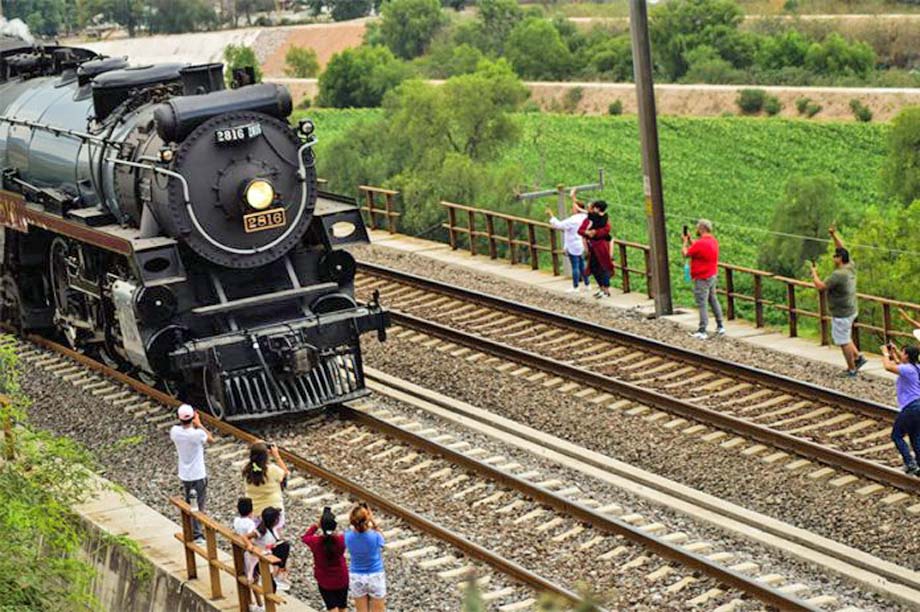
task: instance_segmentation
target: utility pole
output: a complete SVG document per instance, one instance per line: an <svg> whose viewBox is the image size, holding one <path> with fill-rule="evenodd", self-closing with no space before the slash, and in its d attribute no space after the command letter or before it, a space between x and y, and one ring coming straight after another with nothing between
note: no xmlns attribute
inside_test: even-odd
<svg viewBox="0 0 920 612"><path fill-rule="evenodd" d="M635 81L637 93L639 125L643 164L645 207L651 250L652 279L656 316L669 315L673 313L667 245L666 227L660 162L656 112L646 0L630 0L630 24Z"/></svg>

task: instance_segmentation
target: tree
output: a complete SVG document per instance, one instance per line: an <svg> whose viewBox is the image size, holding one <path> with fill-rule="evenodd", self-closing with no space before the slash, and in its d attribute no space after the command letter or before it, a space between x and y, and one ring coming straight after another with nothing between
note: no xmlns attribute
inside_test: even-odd
<svg viewBox="0 0 920 612"><path fill-rule="evenodd" d="M516 71L522 78L536 80L559 80L568 76L572 69L573 61L571 53L558 32L548 20L535 18L520 22L511 33L506 45L506 56Z"/></svg>
<svg viewBox="0 0 920 612"><path fill-rule="evenodd" d="M759 260L759 267L783 276L794 277L801 275L804 262L816 259L827 251L827 244L817 238L825 239L828 227L836 222L840 214L836 186L832 178L827 176L801 176L790 178L785 187L784 198L775 209L771 229L775 233L762 245ZM811 240L777 234L791 234L816 238Z"/></svg>
<svg viewBox="0 0 920 612"><path fill-rule="evenodd" d="M482 51L486 53L493 53L497 55L503 55L505 42L512 31L519 22L523 20L524 14L516 0L477 0L478 17L475 24L481 37Z"/></svg>
<svg viewBox="0 0 920 612"><path fill-rule="evenodd" d="M425 75L431 78L445 79L457 75L470 73L475 71L479 63L484 57L483 53L477 48L466 43L456 45L448 38L439 36L432 44L428 53L416 61Z"/></svg>
<svg viewBox="0 0 920 612"><path fill-rule="evenodd" d="M888 137L888 155L883 171L883 179L885 190L889 196L906 205L916 200L920 200L920 105L903 109L892 121Z"/></svg>
<svg viewBox="0 0 920 612"><path fill-rule="evenodd" d="M83 27L97 21L102 22L113 22L122 26L127 30L130 37L135 36L137 28L142 24L145 5L144 0L76 0L76 11L78 23Z"/></svg>
<svg viewBox="0 0 920 612"><path fill-rule="evenodd" d="M389 0L382 5L381 13L380 36L382 41L396 56L407 60L420 56L425 52L434 36L448 21L440 6L439 0Z"/></svg>
<svg viewBox="0 0 920 612"><path fill-rule="evenodd" d="M28 26L31 33L35 35L54 36L72 29L75 24L75 11L74 0L3 0L2 4L4 16L8 19L20 19Z"/></svg>
<svg viewBox="0 0 920 612"><path fill-rule="evenodd" d="M606 80L617 81L628 81L632 79L633 71L631 41L628 34L614 37L606 37L599 42L583 48L579 54L582 58L581 62L590 76L598 76Z"/></svg>
<svg viewBox="0 0 920 612"><path fill-rule="evenodd" d="M379 106L385 93L398 85L411 75L411 68L404 62L396 58L388 48L364 46L348 49L340 53L333 55L319 79L319 105L342 108L349 107L372 107Z"/></svg>
<svg viewBox="0 0 920 612"><path fill-rule="evenodd" d="M334 188L352 190L356 184L380 184L401 190L404 200L413 204L404 210L400 222L402 231L417 232L430 231L439 225L443 213L438 202L442 199L496 206L507 206L514 187L521 182L518 167L499 166L495 162L498 152L516 141L520 132L510 113L526 98L527 92L507 62L483 60L474 73L450 78L440 86L413 79L405 82L385 96L383 118L359 125L331 143L320 160L320 172Z"/></svg>
<svg viewBox="0 0 920 612"><path fill-rule="evenodd" d="M655 56L667 78L676 80L683 76L689 68L685 53L701 45L707 45L717 50L722 58L736 66L740 66L751 61L754 51L754 39L749 35L739 33L738 28L743 19L743 11L734 0L677 0L655 6L650 15L650 35Z"/></svg>
<svg viewBox="0 0 920 612"><path fill-rule="evenodd" d="M259 12L270 11L274 9L274 0L235 0L234 14L235 20L241 12L245 15L247 25L252 25L252 14Z"/></svg>
<svg viewBox="0 0 920 612"><path fill-rule="evenodd" d="M311 48L307 48L295 46L288 47L285 57L285 67L284 72L288 77L299 78L310 78L315 77L319 70L319 64L316 52Z"/></svg>
<svg viewBox="0 0 920 612"><path fill-rule="evenodd" d="M771 69L775 70L795 66L803 66L810 44L808 40L802 34L795 30L790 30L774 36L766 36L761 39L756 55L756 64L763 69Z"/></svg>
<svg viewBox="0 0 920 612"><path fill-rule="evenodd" d="M874 208L867 210L852 237L848 237L848 243L877 246L872 249L857 249L855 259L859 268L859 288L861 292L914 302L920 291L920 260L913 253L917 227L920 226L920 200L916 200L906 207L890 207L885 210ZM870 307L872 303L862 302L860 306L861 314Z"/></svg>
<svg viewBox="0 0 920 612"><path fill-rule="evenodd" d="M147 4L149 11L147 17L148 30L153 33L177 33L210 29L216 27L218 20L213 5L205 0L149 0Z"/></svg>
<svg viewBox="0 0 920 612"><path fill-rule="evenodd" d="M332 18L336 21L344 21L364 17L369 14L373 6L371 0L326 0L326 4L329 8Z"/></svg>
<svg viewBox="0 0 920 612"><path fill-rule="evenodd" d="M232 81L232 75L234 69L253 67L256 77L257 82L262 81L262 71L260 65L253 49L245 45L238 45L230 44L224 50L225 76L228 86Z"/></svg>

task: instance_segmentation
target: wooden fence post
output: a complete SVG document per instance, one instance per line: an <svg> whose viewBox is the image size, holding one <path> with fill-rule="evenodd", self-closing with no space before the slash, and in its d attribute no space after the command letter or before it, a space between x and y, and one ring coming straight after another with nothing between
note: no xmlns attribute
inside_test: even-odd
<svg viewBox="0 0 920 612"><path fill-rule="evenodd" d="M218 558L218 553L215 529L207 525L203 525L205 533L207 554L207 558L209 566L209 570L211 589L211 599L219 599L223 597L220 578L220 570L217 564Z"/></svg>
<svg viewBox="0 0 920 612"><path fill-rule="evenodd" d="M189 547L192 542L194 537L193 533L192 520L191 514L182 509L181 515L183 538L183 546L185 555L187 574L188 580L197 579L197 566L195 556L195 552Z"/></svg>
<svg viewBox="0 0 920 612"><path fill-rule="evenodd" d="M515 265L517 262L517 256L514 241L513 222L510 218L506 219L508 236L508 245L510 256L511 265Z"/></svg>
<svg viewBox="0 0 920 612"><path fill-rule="evenodd" d="M727 320L734 320L736 315L735 310L734 292L733 271L731 268L724 268L726 276L726 300Z"/></svg>
<svg viewBox="0 0 920 612"><path fill-rule="evenodd" d="M374 197L373 193L369 190L364 190L366 201L368 213L369 223L372 230L377 230L376 220L376 216L374 212Z"/></svg>
<svg viewBox="0 0 920 612"><path fill-rule="evenodd" d="M244 611L248 611L251 600L251 594L248 586L248 582L252 577L246 575L245 552L233 542L232 547L232 553L234 565L234 571L237 578L237 591L240 610ZM246 581L246 584L240 582L240 576Z"/></svg>
<svg viewBox="0 0 920 612"><path fill-rule="evenodd" d="M471 255L476 255L475 240L475 222L474 211L468 209L467 213L468 219L468 226L469 250Z"/></svg>
<svg viewBox="0 0 920 612"><path fill-rule="evenodd" d="M630 280L630 274L628 268L628 258L626 245L621 243L618 246L619 255L621 267L622 287L622 293L631 293Z"/></svg>
<svg viewBox="0 0 920 612"><path fill-rule="evenodd" d="M448 214L448 223L449 243L452 250L457 250L458 246L456 236L456 224L457 222L455 209L451 206L447 206Z"/></svg>
<svg viewBox="0 0 920 612"><path fill-rule="evenodd" d="M494 260L497 258L497 250L494 235L494 221L492 215L486 212L486 227L490 258Z"/></svg>
<svg viewBox="0 0 920 612"><path fill-rule="evenodd" d="M882 304L883 312L883 316L884 342L887 344L890 340L890 332L892 328L891 315L890 304L886 302Z"/></svg>
<svg viewBox="0 0 920 612"><path fill-rule="evenodd" d="M269 598L268 595L274 593L273 583L271 573L271 566L267 560L260 557L259 562L260 577L262 582L263 600L266 612L276 612L277 607L273 599Z"/></svg>
<svg viewBox="0 0 920 612"><path fill-rule="evenodd" d="M790 337L797 337L797 319L796 300L795 285L791 283L787 283L787 299L789 326L789 333Z"/></svg>
<svg viewBox="0 0 920 612"><path fill-rule="evenodd" d="M764 319L762 293L762 277L758 274L753 274L754 286L755 319L755 326L761 329L764 325Z"/></svg>
<svg viewBox="0 0 920 612"><path fill-rule="evenodd" d="M535 227L532 223L527 225L528 230L529 250L530 251L531 267L534 271L539 268L539 254L536 243Z"/></svg>
<svg viewBox="0 0 920 612"><path fill-rule="evenodd" d="M649 249L643 249L645 264L645 277L647 289L647 294L649 298L654 298L654 288L652 280L652 272L651 255Z"/></svg>
<svg viewBox="0 0 920 612"><path fill-rule="evenodd" d="M388 228L389 233L394 234L396 233L395 222L395 218L393 214L393 194L387 193L385 196L385 203L387 220Z"/></svg>
<svg viewBox="0 0 920 612"><path fill-rule="evenodd" d="M554 229L549 229L550 243L550 249L553 271L554 276L560 276L559 254L557 252L557 235Z"/></svg>

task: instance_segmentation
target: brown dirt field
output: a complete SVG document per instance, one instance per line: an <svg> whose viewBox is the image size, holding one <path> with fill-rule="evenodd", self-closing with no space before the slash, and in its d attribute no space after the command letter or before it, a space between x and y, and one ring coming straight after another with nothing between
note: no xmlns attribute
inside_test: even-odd
<svg viewBox="0 0 920 612"><path fill-rule="evenodd" d="M365 30L366 20L354 20L340 23L297 26L286 28L264 29L259 38L259 45L264 47L267 52L262 67L266 75L279 77L284 75L284 59L287 48L293 46L312 48L316 51L321 69L325 67L332 55L361 44Z"/></svg>

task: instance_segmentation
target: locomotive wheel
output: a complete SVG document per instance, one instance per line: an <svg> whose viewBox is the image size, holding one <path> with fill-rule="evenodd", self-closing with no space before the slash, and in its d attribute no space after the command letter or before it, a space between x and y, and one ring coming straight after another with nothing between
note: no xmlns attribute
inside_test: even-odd
<svg viewBox="0 0 920 612"><path fill-rule="evenodd" d="M202 371L202 389L207 407L210 413L221 420L225 417L226 400L220 374L218 370L212 366L206 366Z"/></svg>
<svg viewBox="0 0 920 612"><path fill-rule="evenodd" d="M18 285L10 273L8 273L0 277L0 322L6 323L12 327L14 331L20 332L22 328L21 297Z"/></svg>

